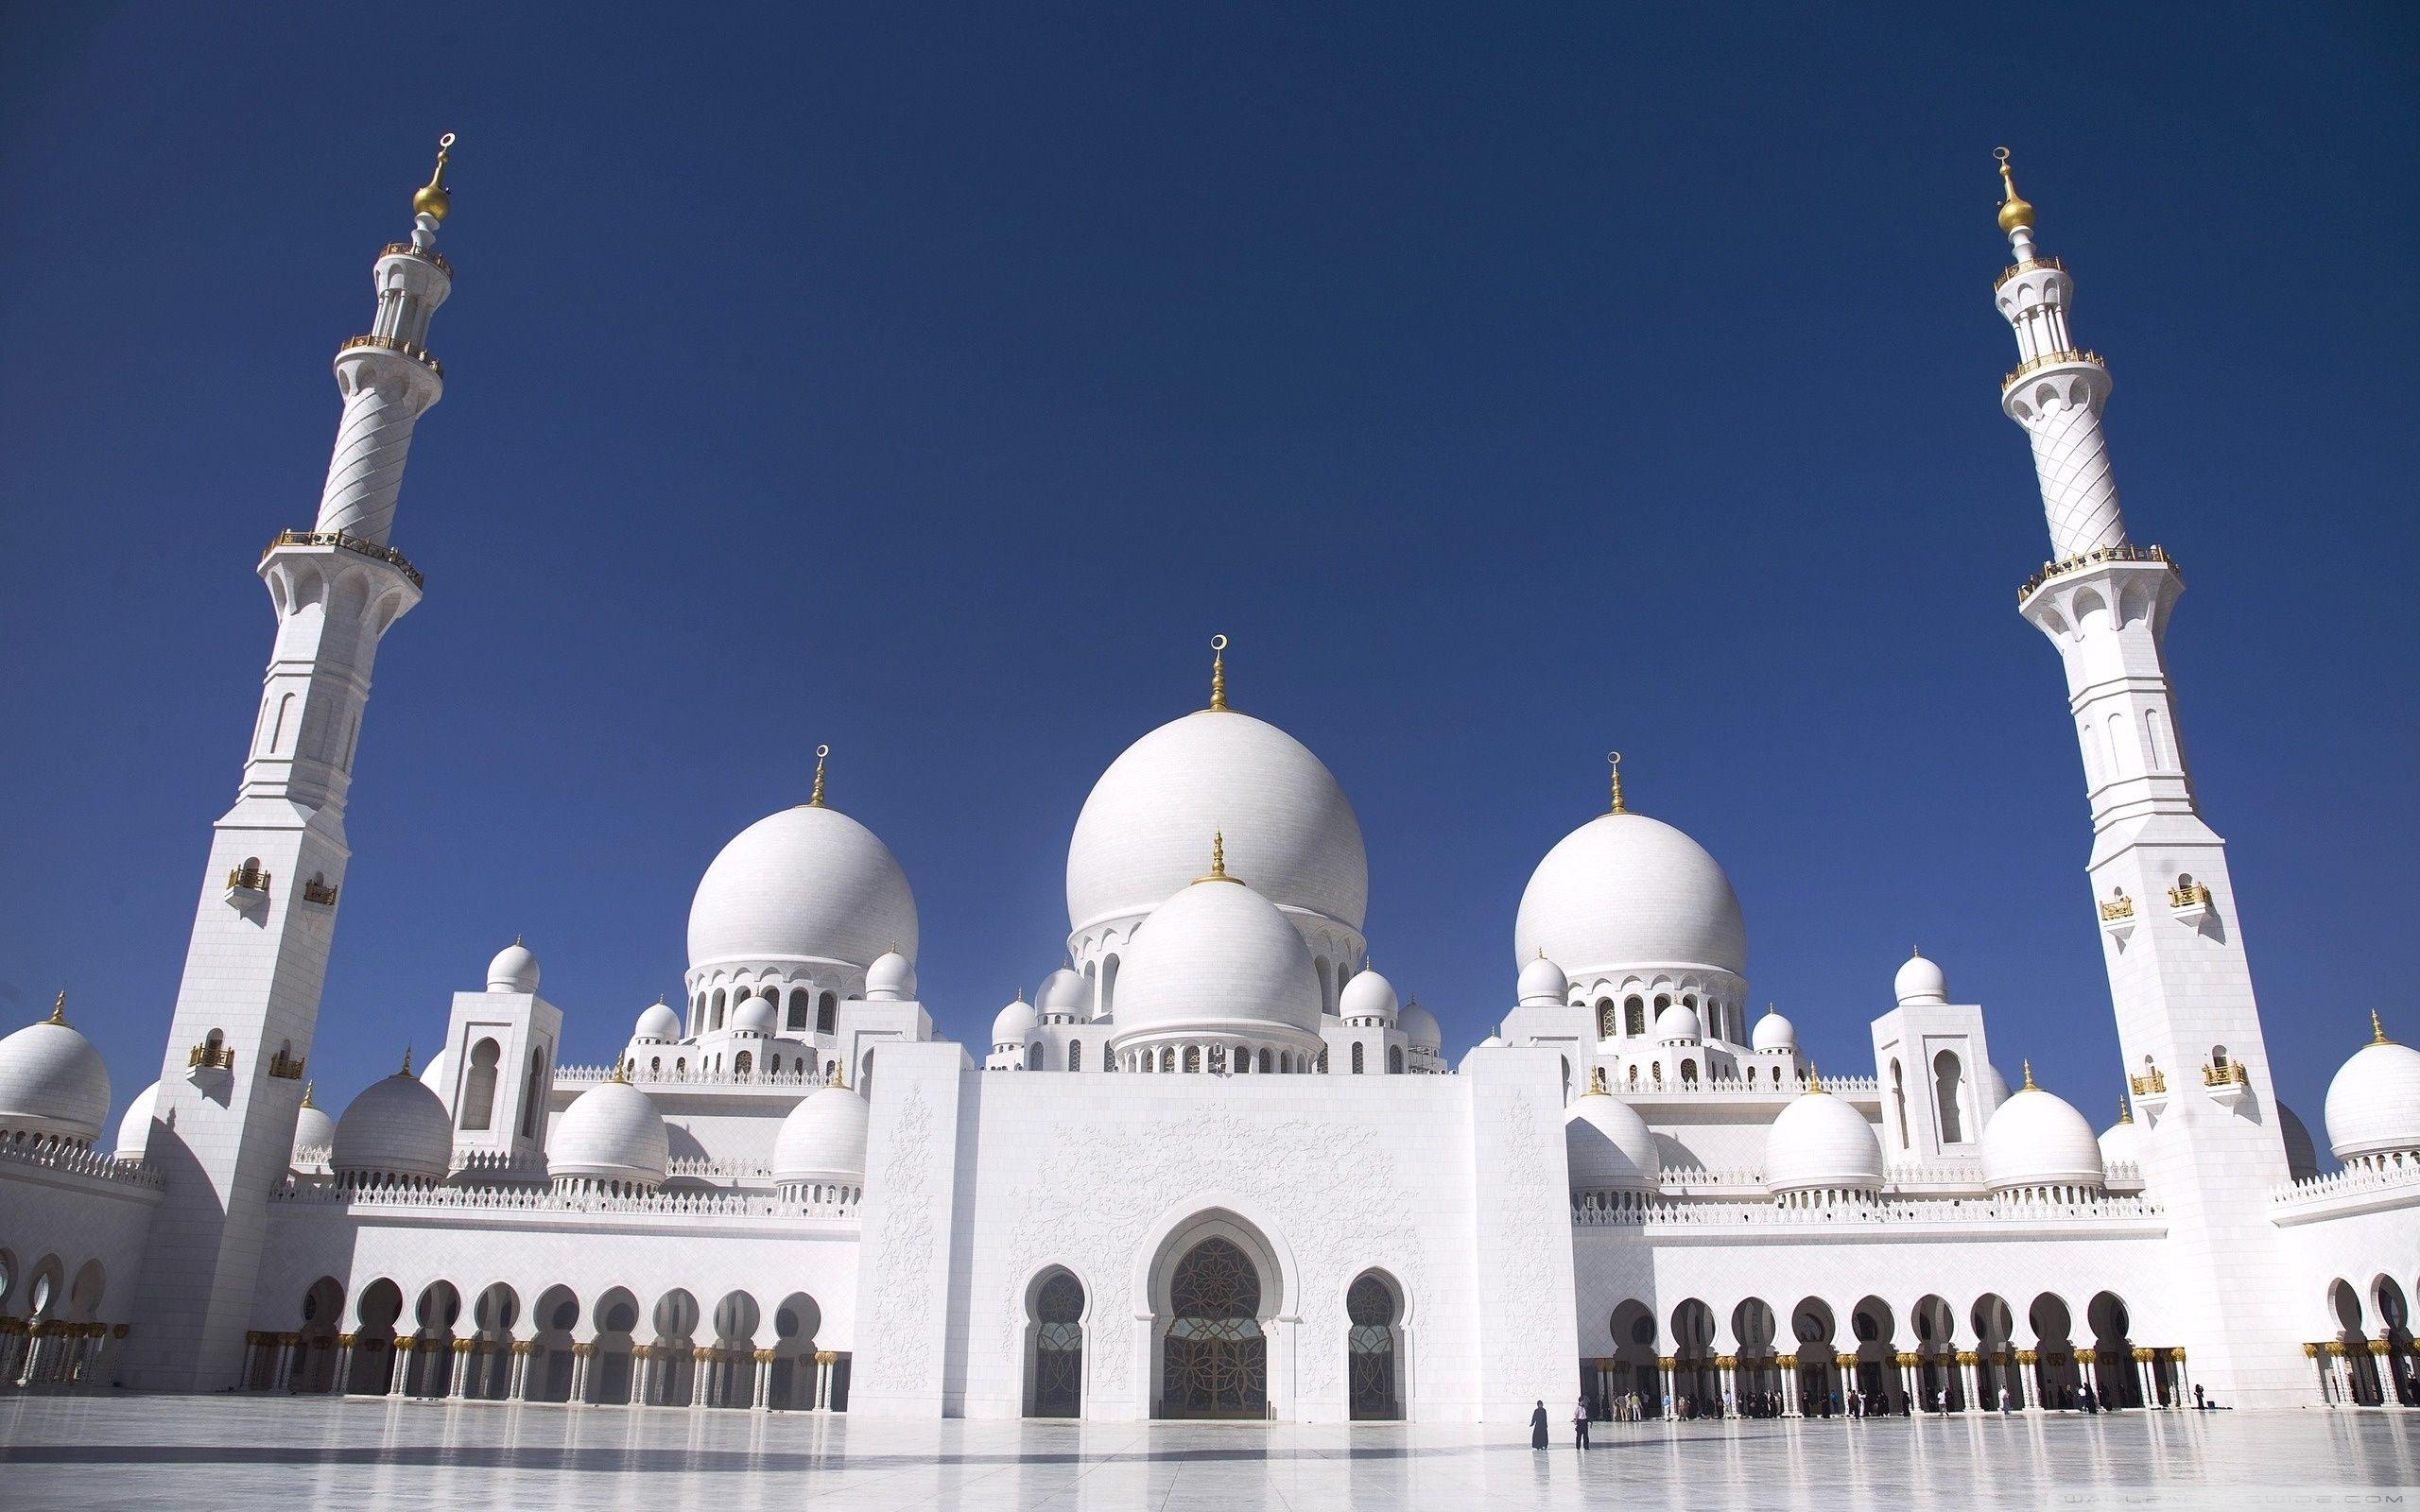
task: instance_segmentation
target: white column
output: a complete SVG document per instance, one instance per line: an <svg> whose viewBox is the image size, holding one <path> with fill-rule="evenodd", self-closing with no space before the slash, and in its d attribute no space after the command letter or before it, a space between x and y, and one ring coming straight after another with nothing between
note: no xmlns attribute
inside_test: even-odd
<svg viewBox="0 0 2420 1512"><path fill-rule="evenodd" d="M508 1400L518 1401L527 1400L528 1367L535 1341L515 1341L510 1348L507 1395Z"/></svg>
<svg viewBox="0 0 2420 1512"><path fill-rule="evenodd" d="M702 1346L692 1350L693 1375L689 1405L693 1408L703 1408L707 1401L713 1360L713 1351Z"/></svg>
<svg viewBox="0 0 2420 1512"><path fill-rule="evenodd" d="M294 1366L297 1353L302 1347L299 1337L285 1336L282 1337L278 1347L277 1363L271 1387L272 1391L284 1394L291 1391Z"/></svg>
<svg viewBox="0 0 2420 1512"><path fill-rule="evenodd" d="M572 1348L574 1362L570 1390L570 1401L575 1404L584 1404L588 1399L588 1387L594 1346L587 1342L576 1342Z"/></svg>
<svg viewBox="0 0 2420 1512"><path fill-rule="evenodd" d="M769 1349L755 1350L753 1361L753 1381L752 1409L758 1412L769 1411L769 1383L773 1361L773 1352Z"/></svg>
<svg viewBox="0 0 2420 1512"><path fill-rule="evenodd" d="M1781 1356L1780 1370L1784 1415L1789 1417L1801 1416L1797 1365L1795 1355Z"/></svg>
<svg viewBox="0 0 2420 1512"><path fill-rule="evenodd" d="M414 1340L409 1335L399 1335L393 1342L389 1360L389 1396L400 1396L407 1391L409 1380L409 1365Z"/></svg>

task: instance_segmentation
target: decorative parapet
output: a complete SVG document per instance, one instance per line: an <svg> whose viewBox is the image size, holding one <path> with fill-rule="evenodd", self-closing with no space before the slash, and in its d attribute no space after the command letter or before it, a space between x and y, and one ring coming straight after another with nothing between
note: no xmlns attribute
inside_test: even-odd
<svg viewBox="0 0 2420 1512"><path fill-rule="evenodd" d="M2003 392L2032 373L2053 367L2085 364L2105 369L2106 363L2097 352L2073 349L2044 353L2023 362L2006 375L2003 381Z"/></svg>
<svg viewBox="0 0 2420 1512"><path fill-rule="evenodd" d="M1919 1186L1942 1186L1981 1189L1986 1182L1979 1160L1945 1160L1932 1162L1912 1162L1887 1166L1885 1174L1886 1187Z"/></svg>
<svg viewBox="0 0 2420 1512"><path fill-rule="evenodd" d="M2011 280L2027 272L2046 269L2065 272L2064 263L2056 256L2041 256L2022 260L2006 268L1995 282L1994 287L1996 291Z"/></svg>
<svg viewBox="0 0 2420 1512"><path fill-rule="evenodd" d="M2164 1074L2155 1066L2152 1066L2145 1074L2129 1077L2130 1088L2133 1093L2138 1097L2163 1094L2168 1091Z"/></svg>
<svg viewBox="0 0 2420 1512"><path fill-rule="evenodd" d="M420 363L441 378L443 370L439 361L424 348L405 340L372 335L365 335L349 338L340 344L339 352L365 348L392 352Z"/></svg>
<svg viewBox="0 0 2420 1512"><path fill-rule="evenodd" d="M2248 1072L2240 1061L2232 1061L2222 1065L2204 1064L2201 1067L2204 1088L2249 1087Z"/></svg>
<svg viewBox="0 0 2420 1512"><path fill-rule="evenodd" d="M671 1159L667 1168L667 1178L769 1179L772 1174L768 1160L709 1157Z"/></svg>
<svg viewBox="0 0 2420 1512"><path fill-rule="evenodd" d="M2014 1195L1928 1198L1884 1196L1873 1201L1832 1207L1786 1207L1765 1200L1654 1198L1633 1193L1574 1193L1572 1199L1572 1221L1583 1227L1781 1228L1835 1227L1898 1228L1930 1225L2039 1225L2091 1220L2120 1222L2156 1221L2165 1215L2159 1207L2140 1195L2111 1194L2071 1201L2033 1200Z"/></svg>
<svg viewBox="0 0 2420 1512"><path fill-rule="evenodd" d="M2143 1177L2138 1161L2109 1161L2105 1167L2105 1179L2107 1184L2114 1187L2127 1186L2139 1187L2142 1183Z"/></svg>
<svg viewBox="0 0 2420 1512"><path fill-rule="evenodd" d="M466 1175L506 1181L522 1180L543 1182L548 1178L548 1165L544 1154L528 1155L496 1151L456 1151L449 1164L450 1173L458 1176Z"/></svg>
<svg viewBox="0 0 2420 1512"><path fill-rule="evenodd" d="M2273 1192L2271 1198L2273 1221L2282 1225L2291 1225L2420 1204L2420 1156L2375 1157L2334 1173L2295 1181Z"/></svg>
<svg viewBox="0 0 2420 1512"><path fill-rule="evenodd" d="M1764 1175L1760 1169L1744 1167L1729 1168L1679 1168L1668 1167L1661 1170L1659 1185L1666 1194L1675 1195L1710 1191L1746 1190L1760 1193L1765 1190Z"/></svg>
<svg viewBox="0 0 2420 1512"><path fill-rule="evenodd" d="M145 1189L162 1188L164 1179L149 1164L139 1160L122 1160L85 1145L47 1136L10 1131L0 1134L0 1161L34 1168L63 1172Z"/></svg>
<svg viewBox="0 0 2420 1512"><path fill-rule="evenodd" d="M626 1064L622 1073L625 1080L642 1086L686 1086L817 1090L832 1083L820 1070L740 1074L729 1071L670 1070L654 1071ZM601 1066L558 1066L554 1074L557 1086L588 1086L614 1079L616 1068L609 1064Z"/></svg>
<svg viewBox="0 0 2420 1512"><path fill-rule="evenodd" d="M422 248L409 241L388 243L381 251L381 256L407 256L428 262L451 278L454 272L447 258L434 248Z"/></svg>
<svg viewBox="0 0 2420 1512"><path fill-rule="evenodd" d="M2140 548L2124 544L2099 549L2057 561L2046 562L2017 592L2020 604L2053 578L2105 563L2158 563L2176 571L2174 562L2158 543Z"/></svg>
<svg viewBox="0 0 2420 1512"><path fill-rule="evenodd" d="M424 587L424 576L398 550L339 531L310 531L285 530L279 533L263 551L264 558L283 546L329 546L343 549L396 568L417 588Z"/></svg>
<svg viewBox="0 0 2420 1512"><path fill-rule="evenodd" d="M668 1189L642 1195L612 1195L526 1185L472 1187L408 1185L382 1188L353 1188L289 1177L271 1193L273 1199L301 1206L337 1207L352 1211L409 1209L649 1216L853 1219L858 1215L856 1200L798 1201L762 1194Z"/></svg>

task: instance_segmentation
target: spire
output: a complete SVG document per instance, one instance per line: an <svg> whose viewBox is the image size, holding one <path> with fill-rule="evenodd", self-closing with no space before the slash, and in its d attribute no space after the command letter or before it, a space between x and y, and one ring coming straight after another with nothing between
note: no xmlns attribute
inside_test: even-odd
<svg viewBox="0 0 2420 1512"><path fill-rule="evenodd" d="M450 211L450 192L444 182L444 176L456 136L448 131L441 137L435 166L430 182L416 192L412 200L416 219L424 217L432 222L441 222ZM434 225L427 229L433 240Z"/></svg>
<svg viewBox="0 0 2420 1512"><path fill-rule="evenodd" d="M1197 884L1218 882L1240 884L1240 879L1229 875L1225 869L1222 830L1214 830L1214 836L1211 871L1196 880Z"/></svg>
<svg viewBox="0 0 2420 1512"><path fill-rule="evenodd" d="M1999 146L1994 149L2004 189L2004 199L1997 213L1997 222L2003 232L2014 238L2021 232L2030 233L2034 224L2034 207L2019 196L2014 185L2009 148Z"/></svg>
<svg viewBox="0 0 2420 1512"><path fill-rule="evenodd" d="M1824 1092L1820 1078L1820 1071L1810 1059L1808 1066L1808 1084L1806 1090L1806 1094L1815 1094Z"/></svg>
<svg viewBox="0 0 2420 1512"><path fill-rule="evenodd" d="M1592 1069L1587 1095L1609 1095L1605 1069L1600 1065Z"/></svg>
<svg viewBox="0 0 2420 1512"><path fill-rule="evenodd" d="M2121 1095L2120 1100L2120 1115L2118 1123L2122 1125L2132 1125L2131 1105L2125 1096Z"/></svg>
<svg viewBox="0 0 2420 1512"><path fill-rule="evenodd" d="M2384 1033L2381 1020L2378 1011L2374 1008L2369 1011L2373 1031L2372 1044L2390 1044L2394 1042ZM54 1015L53 1022L63 1022ZM65 994L61 993L61 1003Z"/></svg>
<svg viewBox="0 0 2420 1512"><path fill-rule="evenodd" d="M401 1069L397 1074L407 1077L413 1075L412 1063L412 1048L407 1044L404 1053Z"/></svg>
<svg viewBox="0 0 2420 1512"><path fill-rule="evenodd" d="M1622 815L1628 812L1625 805L1619 767L1622 758L1619 750L1611 750L1607 756L1611 769L1610 785L1610 815Z"/></svg>
<svg viewBox="0 0 2420 1512"><path fill-rule="evenodd" d="M612 1078L613 1082L627 1085L629 1081L627 1071L629 1060L625 1057L617 1057Z"/></svg>
<svg viewBox="0 0 2420 1512"><path fill-rule="evenodd" d="M66 992L62 989L57 995L53 1008L46 1022L50 1024L65 1026L66 1022L64 1015L64 1005L66 999Z"/></svg>
<svg viewBox="0 0 2420 1512"><path fill-rule="evenodd" d="M824 799L825 762L830 750L829 745L819 745L816 748L816 762L812 788L807 806L821 808L825 806Z"/></svg>
<svg viewBox="0 0 2420 1512"><path fill-rule="evenodd" d="M2037 1090L2031 1071L2029 1058L2021 1061L2023 1085L2021 1090Z"/></svg>
<svg viewBox="0 0 2420 1512"><path fill-rule="evenodd" d="M307 1081L301 1106L305 1108L312 1108L316 1107L314 1100L315 1081Z"/></svg>
<svg viewBox="0 0 2420 1512"><path fill-rule="evenodd" d="M1214 660L1210 701L1207 709L1212 712L1228 712L1223 663L1223 651L1229 644L1228 637L1222 633L1213 635L1210 644L1214 651Z"/></svg>

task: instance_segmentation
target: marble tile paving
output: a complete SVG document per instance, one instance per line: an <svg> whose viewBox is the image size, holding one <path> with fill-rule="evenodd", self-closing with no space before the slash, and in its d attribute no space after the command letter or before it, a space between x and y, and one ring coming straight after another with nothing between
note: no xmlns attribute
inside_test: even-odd
<svg viewBox="0 0 2420 1512"><path fill-rule="evenodd" d="M993 1421L907 1422L830 1417L309 1398L31 1397L0 1400L0 1508L343 1506L485 1508L910 1509L931 1507L1093 1509L1721 1507L2240 1507L2261 1505L2260 1491L2420 1487L2420 1413L2306 1411L1597 1426L1597 1447L1583 1456L1561 1437L1542 1453L1512 1430L1443 1425L1055 1424ZM2361 1496L2339 1504L2420 1505L2411 1496Z"/></svg>

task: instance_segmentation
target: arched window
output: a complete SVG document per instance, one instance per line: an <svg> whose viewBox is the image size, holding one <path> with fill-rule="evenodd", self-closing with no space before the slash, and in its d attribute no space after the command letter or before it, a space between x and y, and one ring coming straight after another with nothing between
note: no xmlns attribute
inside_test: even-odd
<svg viewBox="0 0 2420 1512"><path fill-rule="evenodd" d="M1404 1070L1404 1063L1402 1047L1390 1045L1389 1050L1389 1074L1401 1074Z"/></svg>
<svg viewBox="0 0 2420 1512"><path fill-rule="evenodd" d="M1904 1086L1900 1062L1894 1058L1890 1067L1897 1142L1903 1149L1909 1146Z"/></svg>
<svg viewBox="0 0 2420 1512"><path fill-rule="evenodd" d="M662 1070L662 1061L660 1057L650 1057L649 1072L651 1075L660 1074Z"/></svg>
<svg viewBox="0 0 2420 1512"><path fill-rule="evenodd" d="M805 988L793 988L788 994L786 1025L787 1031L795 1033L805 1031L808 1026L812 997Z"/></svg>
<svg viewBox="0 0 2420 1512"><path fill-rule="evenodd" d="M1174 1073L1176 1069L1176 1049L1172 1046L1163 1046L1160 1053L1160 1070L1165 1073Z"/></svg>
<svg viewBox="0 0 2420 1512"><path fill-rule="evenodd" d="M1316 1067L1319 1074L1326 1074L1329 1069L1327 1050L1323 1045L1316 1057Z"/></svg>
<svg viewBox="0 0 2420 1512"><path fill-rule="evenodd" d="M1031 1416L1039 1418L1073 1418L1080 1415L1082 1382L1082 1332L1083 1289L1072 1275L1061 1270L1046 1280L1036 1295L1033 1313L1035 1349L1032 1367Z"/></svg>
<svg viewBox="0 0 2420 1512"><path fill-rule="evenodd" d="M548 1069L544 1049L533 1048L530 1054L520 1125L520 1135L525 1138L537 1138L539 1121L543 1113Z"/></svg>
<svg viewBox="0 0 2420 1512"><path fill-rule="evenodd" d="M1364 1046L1357 1040L1351 1045L1350 1070L1352 1074L1360 1074L1364 1073Z"/></svg>
<svg viewBox="0 0 2420 1512"><path fill-rule="evenodd" d="M1399 1310L1393 1289L1375 1274L1366 1274L1355 1281L1347 1293L1348 1333L1349 1417L1355 1420L1391 1420L1402 1418L1396 1359L1395 1326Z"/></svg>
<svg viewBox="0 0 2420 1512"><path fill-rule="evenodd" d="M707 1026L709 1030L720 1029L724 1021L726 1006L726 991L718 988L713 992L710 1002L710 1015Z"/></svg>
<svg viewBox="0 0 2420 1512"><path fill-rule="evenodd" d="M494 1038L483 1038L473 1048L462 1091L462 1105L458 1125L463 1130L486 1130L491 1126L501 1049Z"/></svg>
<svg viewBox="0 0 2420 1512"><path fill-rule="evenodd" d="M1624 1008L1626 1035L1634 1038L1644 1036L1647 1031L1646 1011L1643 1000L1635 995L1626 999Z"/></svg>
<svg viewBox="0 0 2420 1512"><path fill-rule="evenodd" d="M1323 956L1315 960L1315 973L1323 1009L1333 1011L1338 1000L1332 987L1330 964Z"/></svg>
<svg viewBox="0 0 2420 1512"><path fill-rule="evenodd" d="M1272 1069L1272 1055L1270 1049L1263 1047L1258 1053L1259 1069L1262 1074L1270 1074Z"/></svg>
<svg viewBox="0 0 2420 1512"><path fill-rule="evenodd" d="M836 991L826 990L821 994L818 1003L816 1029L818 1033L829 1035L836 1032L838 997Z"/></svg>
<svg viewBox="0 0 2420 1512"><path fill-rule="evenodd" d="M1207 1053L1207 1068L1213 1074L1222 1074L1226 1064L1226 1048L1221 1045L1211 1045Z"/></svg>
<svg viewBox="0 0 2420 1512"><path fill-rule="evenodd" d="M1938 1122L1945 1144L1963 1143L1961 1093L1962 1073L1957 1057L1947 1049L1936 1055L1933 1064Z"/></svg>
<svg viewBox="0 0 2420 1512"><path fill-rule="evenodd" d="M1042 1045L1037 1042L1028 1046L1026 1060L1026 1070L1036 1071L1043 1069L1044 1059L1044 1050Z"/></svg>
<svg viewBox="0 0 2420 1512"><path fill-rule="evenodd" d="M748 1051L740 1051L733 1058L733 1069L735 1075L742 1078L749 1076L752 1069L753 1062L752 1053Z"/></svg>
<svg viewBox="0 0 2420 1512"><path fill-rule="evenodd" d="M1616 1005L1611 998L1599 998L1596 1004L1599 1033L1601 1038L1615 1038L1619 1028Z"/></svg>
<svg viewBox="0 0 2420 1512"><path fill-rule="evenodd" d="M1106 1017L1113 1014L1120 960L1116 954L1106 955L1101 965L1099 1007L1096 1017Z"/></svg>
<svg viewBox="0 0 2420 1512"><path fill-rule="evenodd" d="M1198 1073L1201 1070L1201 1048L1197 1045L1186 1045L1184 1050L1183 1068L1185 1073Z"/></svg>
<svg viewBox="0 0 2420 1512"><path fill-rule="evenodd" d="M1238 1046L1233 1056L1235 1072L1238 1074L1250 1074L1253 1068L1253 1056L1250 1048Z"/></svg>
<svg viewBox="0 0 2420 1512"><path fill-rule="evenodd" d="M2214 1070L2223 1073L2228 1069L2229 1063L2226 1047L2222 1044L2215 1044L2212 1048L2212 1065Z"/></svg>
<svg viewBox="0 0 2420 1512"><path fill-rule="evenodd" d="M1070 1043L1068 1049L1067 1070L1071 1072L1080 1072L1083 1068L1083 1047L1080 1040Z"/></svg>

